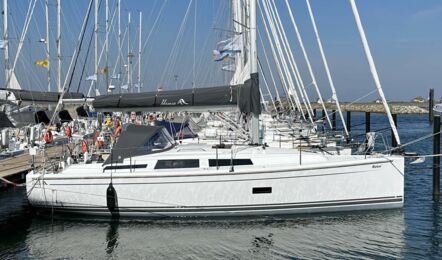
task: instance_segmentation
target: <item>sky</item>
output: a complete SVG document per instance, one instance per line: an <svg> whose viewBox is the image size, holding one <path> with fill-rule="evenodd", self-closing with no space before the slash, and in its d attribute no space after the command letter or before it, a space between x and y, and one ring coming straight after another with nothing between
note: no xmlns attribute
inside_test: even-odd
<svg viewBox="0 0 442 260"><path fill-rule="evenodd" d="M121 70L125 71L127 60L127 15L131 11L130 48L135 55L133 59L133 82L138 82L138 64L141 64L141 75L142 91L152 91L161 86L166 89L214 86L228 84L231 74L221 70L221 64L213 61L211 52L216 47L216 43L231 36L230 0L122 0L122 31L124 35L121 56ZM442 96L442 2L438 0L355 0L357 4L385 94L389 100L409 100L416 96L427 96L429 88L435 88L437 96ZM372 92L375 88L363 50L350 5L348 0L310 0L340 101L354 101ZM16 67L17 77L23 89L47 90L47 70L34 65L34 61L45 58L45 45L38 40L45 37L44 0L37 0L33 16ZM85 0L62 0L62 57L64 82L89 2ZM305 44L322 96L326 99L332 97L304 0L289 0L290 4ZM86 28L82 48L71 84L70 91L88 92L90 85L86 78L94 73L94 47L92 35L94 18L93 11ZM30 2L26 0L9 0L10 60L14 60L27 9ZM307 86L311 81L291 24L284 0L275 0L292 49L301 71L301 77ZM111 21L109 64L110 71L119 71L117 41L116 0L109 0ZM50 18L51 88L55 89L56 68L55 41L56 23L55 0L49 0ZM99 53L102 52L105 35L104 26L104 0L101 0L99 20ZM138 22L140 10L143 14L142 31L142 59L138 61ZM99 74L99 88L104 92L105 76ZM276 74L274 62L264 68L266 75L271 70ZM264 60L262 46L258 43L259 60ZM312 101L317 97L310 86L308 92ZM103 52L99 67L106 67L105 56ZM374 100L378 96L372 93L363 100ZM258 20L258 28L264 37L262 23ZM0 67L5 67L2 52L0 62ZM4 73L0 73L0 82L4 82ZM265 50L270 53L266 39ZM283 93L277 79L278 90ZM123 73L123 82L128 74ZM188 9L187 20L185 15Z"/></svg>

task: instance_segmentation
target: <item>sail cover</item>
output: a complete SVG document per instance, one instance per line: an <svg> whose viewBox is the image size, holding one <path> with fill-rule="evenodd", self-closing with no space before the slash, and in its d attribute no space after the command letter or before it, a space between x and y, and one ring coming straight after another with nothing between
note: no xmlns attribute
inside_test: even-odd
<svg viewBox="0 0 442 260"><path fill-rule="evenodd" d="M61 93L55 92L32 91L28 90L10 89L0 89L2 90L10 92L14 97L16 101L30 102L58 103ZM81 93L65 93L64 97L62 98L67 99L77 99L84 98L84 95Z"/></svg>
<svg viewBox="0 0 442 260"><path fill-rule="evenodd" d="M137 111L155 110L161 108L167 108L171 109L176 108L180 110L186 111L187 108L192 110L192 107L235 107L237 104L237 100L238 86L222 86L224 87L201 88L166 91L118 94L97 96L93 102L93 107L99 111L117 111L115 110L130 111L134 110Z"/></svg>
<svg viewBox="0 0 442 260"><path fill-rule="evenodd" d="M244 113L250 113L261 114L261 108L258 74L256 73L251 75L250 79L246 80L244 84L238 85L204 88L185 89L181 90L134 93L117 94L97 96L93 102L93 106L96 111L104 112L115 111L202 111L212 111L217 110L222 111L230 108L239 107L240 111Z"/></svg>
<svg viewBox="0 0 442 260"><path fill-rule="evenodd" d="M252 113L258 116L261 112L261 104L260 99L259 84L258 73L251 74L251 79L246 80L244 84L239 90L240 101L238 105L241 112L246 113Z"/></svg>

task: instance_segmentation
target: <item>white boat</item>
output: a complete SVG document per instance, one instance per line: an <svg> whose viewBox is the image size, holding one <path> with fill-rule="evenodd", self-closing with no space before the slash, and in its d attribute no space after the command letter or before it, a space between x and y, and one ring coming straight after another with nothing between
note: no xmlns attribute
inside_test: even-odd
<svg viewBox="0 0 442 260"><path fill-rule="evenodd" d="M26 178L28 199L32 206L53 211L119 217L213 217L332 212L340 211L397 208L403 207L404 181L404 158L400 156L376 154L366 155L330 155L326 153L259 145L259 116L261 112L256 49L256 1L250 0L239 4L248 4L249 15L243 15L242 20L250 29L239 35L250 34L243 40L248 40L246 53L249 61L245 64L237 58L237 69L230 85L217 88L198 88L183 90L120 94L96 97L92 104L97 111L135 111L168 112L172 111L201 112L240 111L246 119L250 145L221 144L217 145L195 144L176 145L172 138L163 127L129 125L112 149L108 158L86 160L86 164L70 164L70 159L60 162L60 167L45 168L29 173ZM393 130L397 137L397 132L386 104L384 104ZM238 25L240 32L245 29ZM378 91L384 96L379 85ZM242 12L234 12L240 17Z"/></svg>
<svg viewBox="0 0 442 260"><path fill-rule="evenodd" d="M94 162L90 164L73 164L60 172L44 173L32 172L27 175L26 182L29 201L34 207L62 212L107 216L136 217L235 216L331 212L355 210L398 208L403 207L404 175L404 157L375 155L369 156L325 156L321 154L305 152L299 153L292 149L283 149L258 146L236 146L225 148L218 148L206 145L175 145L165 129L159 127L130 125L116 144L113 154L104 162Z"/></svg>
<svg viewBox="0 0 442 260"><path fill-rule="evenodd" d="M440 104L436 104L433 108L433 110L437 113L442 114L442 103Z"/></svg>

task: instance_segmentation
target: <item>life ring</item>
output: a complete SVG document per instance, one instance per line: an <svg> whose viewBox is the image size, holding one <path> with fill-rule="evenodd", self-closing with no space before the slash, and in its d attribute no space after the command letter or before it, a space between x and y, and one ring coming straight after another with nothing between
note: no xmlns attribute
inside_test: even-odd
<svg viewBox="0 0 442 260"><path fill-rule="evenodd" d="M83 154L87 152L88 152L88 144L87 140L82 140L81 150Z"/></svg>
<svg viewBox="0 0 442 260"><path fill-rule="evenodd" d="M114 136L117 138L121 135L122 129L121 125L117 125L119 126L115 129Z"/></svg>
<svg viewBox="0 0 442 260"><path fill-rule="evenodd" d="M51 130L48 129L44 134L43 138L45 142L45 143L49 144L53 142L53 136Z"/></svg>
<svg viewBox="0 0 442 260"><path fill-rule="evenodd" d="M70 138L71 136L72 138L72 130L70 126L69 125L65 127L65 135Z"/></svg>

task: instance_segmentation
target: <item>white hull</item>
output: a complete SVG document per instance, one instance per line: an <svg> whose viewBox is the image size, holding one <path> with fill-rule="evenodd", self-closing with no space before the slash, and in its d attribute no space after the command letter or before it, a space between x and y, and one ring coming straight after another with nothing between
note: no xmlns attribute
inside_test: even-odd
<svg viewBox="0 0 442 260"><path fill-rule="evenodd" d="M218 170L210 168L202 170L203 166L191 172L187 169L153 171L148 169L130 171L122 170L113 174L113 185L117 194L118 208L114 214L124 217L159 217L168 216L177 217L266 215L331 212L374 209L399 208L403 206L404 161L401 157L377 158L366 158L362 157L358 160L292 166L290 165L270 167L260 166L236 166L234 172L229 172L229 167L222 167ZM31 173L27 175L27 185L29 200L33 206L63 212L108 216L112 215L107 205L106 191L110 182L110 172L102 173L101 166L92 164L81 173L72 169L61 174L47 174L43 176ZM254 188L261 188L261 192L272 192L253 194Z"/></svg>

